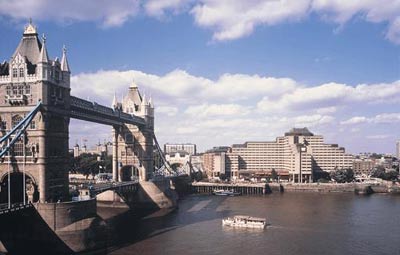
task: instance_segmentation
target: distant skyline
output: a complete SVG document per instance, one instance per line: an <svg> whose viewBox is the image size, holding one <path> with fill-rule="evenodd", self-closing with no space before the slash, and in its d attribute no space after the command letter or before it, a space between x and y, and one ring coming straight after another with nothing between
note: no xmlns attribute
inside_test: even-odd
<svg viewBox="0 0 400 255"><path fill-rule="evenodd" d="M216 146L234 144L252 140L267 141L282 135L292 127L308 127L313 133L324 135L326 143L337 143L351 153L366 152L394 153L400 133L400 4L394 0L370 1L307 0L289 1L262 0L240 1L218 0L158 0L140 1L130 0L108 1L36 1L30 0L14 1L5 0L0 2L0 61L9 60L21 38L24 25L32 18L40 33L46 33L48 51L51 58L61 57L63 43L67 47L72 76L71 82L72 94L110 106L115 91L120 99L133 80L139 85L139 89L154 100L156 113L156 135L161 143L196 143L200 151ZM71 119L70 132L70 145L84 138L91 144L111 138L109 127Z"/></svg>

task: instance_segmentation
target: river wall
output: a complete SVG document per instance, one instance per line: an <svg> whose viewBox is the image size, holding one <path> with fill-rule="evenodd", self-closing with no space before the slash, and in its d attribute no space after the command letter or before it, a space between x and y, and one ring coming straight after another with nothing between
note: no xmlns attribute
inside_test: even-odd
<svg viewBox="0 0 400 255"><path fill-rule="evenodd" d="M191 191L194 193L205 193L210 194L215 190L219 189L239 191L243 194L249 195L258 194L267 194L273 192L309 192L332 193L338 193L343 192L361 194L384 193L400 193L400 185L389 182L379 183L375 184L355 183L333 184L335 183L305 183L301 184L295 183L219 183L197 182L191 184Z"/></svg>

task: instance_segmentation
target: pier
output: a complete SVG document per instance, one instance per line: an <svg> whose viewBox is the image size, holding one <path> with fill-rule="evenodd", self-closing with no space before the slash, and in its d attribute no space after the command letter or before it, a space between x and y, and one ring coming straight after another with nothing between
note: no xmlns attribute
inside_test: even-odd
<svg viewBox="0 0 400 255"><path fill-rule="evenodd" d="M233 190L236 192L241 192L242 194L249 195L264 195L272 192L271 191L269 185L265 183L216 183L200 182L196 182L191 184L191 191L194 193L212 194L213 191L221 189L226 190Z"/></svg>

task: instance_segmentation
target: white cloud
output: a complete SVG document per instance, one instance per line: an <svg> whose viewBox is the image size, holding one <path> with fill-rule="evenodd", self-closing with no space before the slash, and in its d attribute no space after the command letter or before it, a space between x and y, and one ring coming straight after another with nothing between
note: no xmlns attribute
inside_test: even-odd
<svg viewBox="0 0 400 255"><path fill-rule="evenodd" d="M60 0L56 1L46 0L2 0L0 7L0 15L17 20L26 20L31 17L38 20L54 20L63 22L86 21L100 22L104 26L108 27L121 25L140 13L153 17L162 18L170 13L175 14L187 12L193 16L196 25L212 30L214 40L218 41L233 40L252 34L258 26L269 26L289 22L299 22L311 15L318 15L323 20L337 24L342 27L350 20L356 17L371 23L379 23L388 24L385 33L385 37L396 44L400 44L400 4L398 0L353 0L349 1L337 0L251 0L243 1L221 0L122 0L115 1L99 0ZM316 63L324 59L318 58Z"/></svg>
<svg viewBox="0 0 400 255"><path fill-rule="evenodd" d="M382 139L386 139L392 136L385 134L380 134L378 135L370 135L365 137L368 139L378 139L378 140Z"/></svg>
<svg viewBox="0 0 400 255"><path fill-rule="evenodd" d="M324 115L317 114L313 115L304 115L296 117L294 119L295 126L300 127L311 127L319 125L326 124L333 122L335 118L331 116L327 115Z"/></svg>
<svg viewBox="0 0 400 255"><path fill-rule="evenodd" d="M212 29L214 33L213 38L219 41L237 39L248 35L252 33L256 26L266 25L270 26L280 23L298 21L313 13L319 15L324 20L333 22L342 26L351 19L357 16L368 22L377 23L388 23L388 28L386 34L386 38L396 43L400 43L400 4L398 0L392 0L372 1L368 0L362 1L322 0L272 1L257 0L247 1L209 0L199 0L195 7L191 11L194 16L196 23L201 26Z"/></svg>
<svg viewBox="0 0 400 255"><path fill-rule="evenodd" d="M105 105L111 105L114 89L120 99L133 80L137 83L141 92L145 91L147 96L152 95L155 104L156 120L156 132L160 142L194 142L204 149L219 145L228 145L253 140L268 140L281 135L292 127L310 127L314 133L329 134L336 134L342 129L341 138L344 146L354 139L354 135L365 137L365 128L361 129L356 124L366 124L370 132L381 134L383 129L390 133L397 133L397 125L400 121L400 113L391 113L386 110L398 108L400 101L399 81L379 84L365 84L354 86L332 83L308 87L289 78L264 77L255 75L237 74L224 74L214 80L199 76L195 76L180 69L161 75L156 75L134 70L122 71L112 70L78 74L72 77L72 95L93 100ZM85 135L98 141L86 127L77 132L71 132L71 142ZM98 137L109 137L109 128L99 129ZM371 111L377 113L370 116Z"/></svg>
<svg viewBox="0 0 400 255"><path fill-rule="evenodd" d="M346 125L351 125L355 124L364 123L369 121L369 119L363 116L356 116L354 117L353 117L347 120L339 122L341 123L339 124Z"/></svg>
<svg viewBox="0 0 400 255"><path fill-rule="evenodd" d="M191 13L194 15L196 23L200 26L214 29L213 39L221 41L224 40L232 40L251 34L256 26L261 24L272 25L289 20L298 20L306 15L310 4L309 0L283 1L265 1L261 0L243 1L217 0L200 0L192 10Z"/></svg>
<svg viewBox="0 0 400 255"><path fill-rule="evenodd" d="M79 0L59 0L55 1L49 0L21 0L17 1L9 0L3 0L0 5L0 15L8 16L14 19L21 20L28 20L28 18L32 18L36 20L55 20L60 22L81 21L94 21L99 22L106 27L111 26L118 26L123 24L130 18L136 15L140 8L138 0L121 0L117 1L99 0L87 0L83 1Z"/></svg>
<svg viewBox="0 0 400 255"><path fill-rule="evenodd" d="M203 105L190 106L186 109L185 113L192 116L197 117L201 117L226 116L241 116L246 115L250 113L250 107L248 107L236 104L201 104Z"/></svg>
<svg viewBox="0 0 400 255"><path fill-rule="evenodd" d="M158 106L157 109L157 113L160 114L166 114L168 116L173 117L171 116L176 116L178 112L179 111L177 107L167 106Z"/></svg>

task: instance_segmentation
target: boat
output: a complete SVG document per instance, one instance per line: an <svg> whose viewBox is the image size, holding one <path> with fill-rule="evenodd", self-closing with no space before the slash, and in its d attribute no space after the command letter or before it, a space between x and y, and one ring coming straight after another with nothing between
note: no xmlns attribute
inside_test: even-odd
<svg viewBox="0 0 400 255"><path fill-rule="evenodd" d="M239 227L249 228L264 229L266 226L266 218L260 218L248 216L241 215L237 215L233 217L229 217L222 220L222 226Z"/></svg>
<svg viewBox="0 0 400 255"><path fill-rule="evenodd" d="M233 190L226 190L220 189L218 190L214 190L213 193L214 195L221 196L238 196L242 194L239 192L237 192Z"/></svg>

